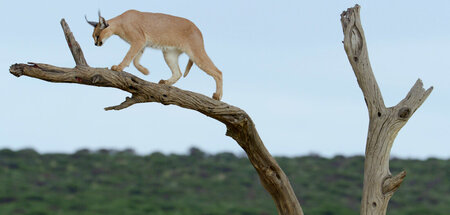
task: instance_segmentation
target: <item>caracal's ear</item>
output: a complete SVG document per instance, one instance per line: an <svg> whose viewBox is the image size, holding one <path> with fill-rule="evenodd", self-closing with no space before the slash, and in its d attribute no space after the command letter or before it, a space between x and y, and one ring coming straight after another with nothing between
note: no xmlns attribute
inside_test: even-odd
<svg viewBox="0 0 450 215"><path fill-rule="evenodd" d="M95 28L97 26L98 22L88 21L87 17L85 14L85 19L87 22L87 23L91 25Z"/></svg>
<svg viewBox="0 0 450 215"><path fill-rule="evenodd" d="M100 10L98 11L99 19L100 29L104 29L108 27L109 26L105 19L101 16Z"/></svg>

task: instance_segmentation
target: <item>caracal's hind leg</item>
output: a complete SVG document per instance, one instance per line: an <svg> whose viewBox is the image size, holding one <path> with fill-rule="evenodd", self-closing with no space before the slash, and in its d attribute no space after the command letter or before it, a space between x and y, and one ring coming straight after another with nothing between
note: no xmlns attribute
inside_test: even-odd
<svg viewBox="0 0 450 215"><path fill-rule="evenodd" d="M170 49L168 50L164 50L163 52L164 58L172 73L172 76L167 80L160 80L160 82L158 83L163 84L172 85L179 80L182 74L179 67L178 62L178 58L181 53L182 52L176 49Z"/></svg>
<svg viewBox="0 0 450 215"><path fill-rule="evenodd" d="M216 68L212 68L208 69L205 68L205 72L213 77L216 83L216 92L214 93L213 94L212 98L216 100L220 101L223 95L223 85L222 72Z"/></svg>
<svg viewBox="0 0 450 215"><path fill-rule="evenodd" d="M216 91L213 95L212 98L217 100L221 100L223 93L223 86L222 73L214 64L203 49L193 52L194 56L192 57L191 57L197 66L209 75L213 77L216 83Z"/></svg>
<svg viewBox="0 0 450 215"><path fill-rule="evenodd" d="M145 49L145 47L141 49L136 56L133 61L134 66L142 73L145 75L148 75L149 73L148 69L147 69L140 64L140 60L143 53Z"/></svg>

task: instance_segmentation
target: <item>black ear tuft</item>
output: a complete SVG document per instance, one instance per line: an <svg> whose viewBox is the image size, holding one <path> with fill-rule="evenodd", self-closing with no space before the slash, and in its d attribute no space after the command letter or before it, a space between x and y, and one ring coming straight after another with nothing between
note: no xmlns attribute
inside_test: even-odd
<svg viewBox="0 0 450 215"><path fill-rule="evenodd" d="M96 27L98 23L99 22L88 21L86 14L85 16L85 20L86 20L88 24L93 25L91 26Z"/></svg>

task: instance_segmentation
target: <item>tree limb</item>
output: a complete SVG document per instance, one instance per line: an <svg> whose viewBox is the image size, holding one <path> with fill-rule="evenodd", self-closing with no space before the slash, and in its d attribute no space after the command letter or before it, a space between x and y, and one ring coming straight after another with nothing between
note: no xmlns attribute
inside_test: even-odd
<svg viewBox="0 0 450 215"><path fill-rule="evenodd" d="M81 48L78 43L75 39L67 24L63 18L60 22L64 32L66 40L76 63L76 65L87 66L89 66L88 65L85 58Z"/></svg>
<svg viewBox="0 0 450 215"><path fill-rule="evenodd" d="M344 47L357 79L359 85L363 93L366 104L369 110L369 115L377 114L377 110L384 108L384 101L372 70L370 63L363 29L361 24L359 11L360 7L357 4L354 8L350 8L341 14L341 21L344 33Z"/></svg>
<svg viewBox="0 0 450 215"><path fill-rule="evenodd" d="M140 95L136 96L133 95L132 97L126 97L125 101L118 105L114 106L112 106L104 108L106 111L111 110L121 110L126 108L137 103L141 103L145 102L145 98L138 96Z"/></svg>
<svg viewBox="0 0 450 215"><path fill-rule="evenodd" d="M348 9L341 14L341 19L344 35L344 48L363 94L369 113L369 125L367 142L366 146L364 174L363 194L361 204L361 215L385 215L389 200L393 194L399 187L406 175L404 171L393 177L389 170L389 163L390 151L394 140L400 130L425 100L431 92L434 87L424 90L422 82L420 78L411 89L405 98L395 106L386 108L379 88L371 68L364 33L360 19L360 6L355 4L355 7Z"/></svg>
<svg viewBox="0 0 450 215"><path fill-rule="evenodd" d="M129 73L113 71L106 68L93 68L88 66L79 45L74 38L68 26L63 19L61 23L70 49L76 63L76 68L63 68L50 65L37 63L21 64L15 64L10 67L10 73L18 77L23 75L51 82L66 83L73 83L103 87L111 87L123 90L132 94L132 97L127 97L125 101L118 105L105 108L105 110L120 110L137 103L150 102L157 102L166 105L175 105L200 112L223 123L227 126L227 130L226 134L236 140L246 153L250 161L256 170L264 187L273 196L279 215L302 215L303 213L300 205L295 195L287 177L275 160L266 149L257 131L253 122L246 112L236 107L210 98L200 94L161 84L157 84L145 81Z"/></svg>
<svg viewBox="0 0 450 215"><path fill-rule="evenodd" d="M386 194L390 192L395 192L400 186L406 176L406 171L403 171L401 172L395 176L387 178L383 184L383 186L382 190L383 194Z"/></svg>

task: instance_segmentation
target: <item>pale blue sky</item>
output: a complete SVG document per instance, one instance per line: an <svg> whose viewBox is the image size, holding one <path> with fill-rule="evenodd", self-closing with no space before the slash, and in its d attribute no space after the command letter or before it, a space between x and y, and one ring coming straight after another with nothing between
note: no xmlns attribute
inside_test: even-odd
<svg viewBox="0 0 450 215"><path fill-rule="evenodd" d="M165 106L154 103L139 104L121 111L103 111L104 107L121 103L128 94L120 90L70 84L56 84L26 77L16 78L9 74L9 66L14 63L37 62L73 68L74 63L64 38L59 22L61 18L65 18L83 50L89 64L96 67L108 67L120 63L129 46L117 37L110 38L103 47L95 47L91 37L92 29L84 20L85 13L90 19L97 19L97 10L101 9L103 17L110 19L128 9L166 13L187 18L193 21L203 33L207 53L224 74L224 94L223 101L244 109L252 117L267 148L275 155L302 155L314 152L326 156L364 154L368 120L366 107L341 43L343 37L339 14L356 3L362 6L361 15L373 69L387 105L395 105L403 98L418 78L422 79L426 88L432 85L435 89L427 100L399 133L392 150L392 156L422 158L432 157L449 158L450 118L448 113L450 102L450 1L260 1L75 1L0 1L1 34L0 71L0 148L20 149L26 147L34 148L41 152L72 152L81 148L97 149L102 148L123 149L130 146L142 154L155 151L182 153L193 145L211 153L223 151L242 152L237 143L225 135L225 126L199 113L174 106ZM150 76L143 76L132 66L124 70L152 82L168 78L171 74L163 59L160 51L147 49L141 60L142 64L150 70ZM180 80L175 86L210 96L214 90L214 81L194 65L188 77ZM182 69L187 61L185 55L179 60Z"/></svg>

